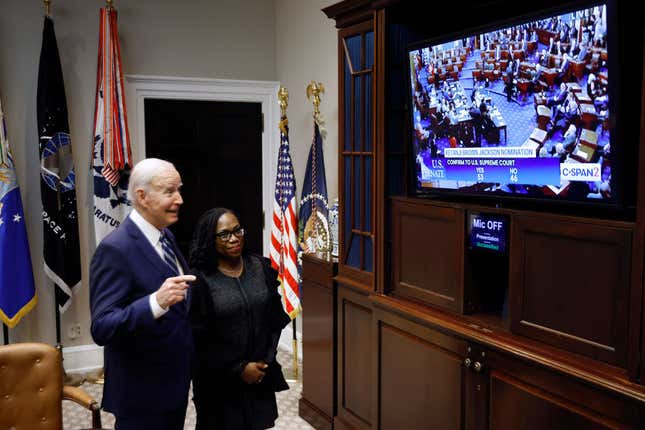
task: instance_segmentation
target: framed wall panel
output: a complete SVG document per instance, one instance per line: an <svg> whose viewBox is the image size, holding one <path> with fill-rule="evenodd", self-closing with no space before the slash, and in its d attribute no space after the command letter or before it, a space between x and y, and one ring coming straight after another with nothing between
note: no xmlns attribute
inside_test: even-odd
<svg viewBox="0 0 645 430"><path fill-rule="evenodd" d="M510 267L517 270L511 270L509 282L511 298L511 331L563 348L625 368L627 360L628 306L632 236L632 229L625 225L591 221L583 222L567 221L563 218L516 216L513 221Z"/></svg>
<svg viewBox="0 0 645 430"><path fill-rule="evenodd" d="M378 309L375 313L377 321L378 368L379 394L377 399L379 428L385 430L396 430L404 428L418 428L421 422L425 428L462 429L464 421L465 375L466 370L462 364L467 351L465 342Z"/></svg>
<svg viewBox="0 0 645 430"><path fill-rule="evenodd" d="M339 283L337 308L338 312L338 381L337 388L338 408L337 415L334 420L334 427L338 421L341 428L367 429L372 428L372 395L374 387L374 382L372 376L373 345L372 334L372 311L368 298L354 289L346 287Z"/></svg>
<svg viewBox="0 0 645 430"><path fill-rule="evenodd" d="M438 207L416 202L394 199L392 205L392 234L393 242L392 253L393 279L389 294L410 298L448 310L459 313L463 311L464 219L464 213L461 209L449 207Z"/></svg>

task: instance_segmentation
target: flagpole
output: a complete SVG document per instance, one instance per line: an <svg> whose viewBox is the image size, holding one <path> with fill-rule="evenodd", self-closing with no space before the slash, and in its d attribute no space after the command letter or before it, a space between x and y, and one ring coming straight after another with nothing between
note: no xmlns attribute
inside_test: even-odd
<svg viewBox="0 0 645 430"><path fill-rule="evenodd" d="M56 331L56 345L57 349L61 349L62 351L61 338L61 332L60 315L60 311L56 298L56 287L54 287L54 300L56 327L55 325Z"/></svg>
<svg viewBox="0 0 645 430"><path fill-rule="evenodd" d="M292 321L292 338L293 352L292 356L294 373L294 377L296 381L299 379L298 364L298 346L297 342L296 321L295 317Z"/></svg>
<svg viewBox="0 0 645 430"><path fill-rule="evenodd" d="M56 296L56 290L57 286L54 283L54 305L55 309L56 329L56 343L55 347L59 354L61 360L61 364L63 375L63 384L69 384L70 380L68 379L68 375L64 367L63 362L63 346L61 342L61 315Z"/></svg>
<svg viewBox="0 0 645 430"><path fill-rule="evenodd" d="M56 348L62 356L61 336L60 329L60 314L59 309L57 304L55 286L54 288L54 300L55 312L56 334ZM45 9L45 13L46 17L51 17L51 0L44 0ZM59 203L60 208L60 194L58 195Z"/></svg>
<svg viewBox="0 0 645 430"><path fill-rule="evenodd" d="M3 322L2 324L3 328L3 337L4 345L8 345L9 343L9 329L7 325Z"/></svg>

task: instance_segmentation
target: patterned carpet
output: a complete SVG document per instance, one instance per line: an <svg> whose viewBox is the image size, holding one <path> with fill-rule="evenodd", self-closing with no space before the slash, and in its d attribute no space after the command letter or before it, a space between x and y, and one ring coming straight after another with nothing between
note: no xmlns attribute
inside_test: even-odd
<svg viewBox="0 0 645 430"><path fill-rule="evenodd" d="M298 381L288 380L291 389L277 394L279 416L274 429L283 430L299 430L314 429L308 423L298 416L298 402L300 398L302 387L301 375ZM91 425L91 417L89 412L69 401L64 401L63 406L63 429L71 429L86 428ZM279 349L278 360L283 366L285 375L288 379L292 373L292 361L291 354ZM100 401L102 394L102 385L84 381L81 387L96 399ZM195 410L193 404L189 402L184 429L195 429ZM114 429L114 415L102 411L102 419L103 429ZM300 367L299 375L303 374Z"/></svg>

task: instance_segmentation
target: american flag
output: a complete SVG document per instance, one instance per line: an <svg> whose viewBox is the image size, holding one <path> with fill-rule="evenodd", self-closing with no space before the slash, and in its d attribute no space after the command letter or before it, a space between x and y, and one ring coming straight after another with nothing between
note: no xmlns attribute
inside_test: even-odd
<svg viewBox="0 0 645 430"><path fill-rule="evenodd" d="M282 117L280 126L281 132L281 141L277 169L270 252L271 265L278 271L284 308L287 314L293 319L297 316L301 309L299 294L298 277L297 248L298 244L297 239L298 222L296 217L295 182L293 167L289 151L288 128L286 117Z"/></svg>

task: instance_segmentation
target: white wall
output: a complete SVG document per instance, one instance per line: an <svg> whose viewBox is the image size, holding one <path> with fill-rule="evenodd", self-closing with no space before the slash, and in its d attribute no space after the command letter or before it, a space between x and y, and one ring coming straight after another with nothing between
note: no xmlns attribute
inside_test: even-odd
<svg viewBox="0 0 645 430"><path fill-rule="evenodd" d="M323 83L325 90L320 107L321 112L326 121L327 135L323 145L329 204L338 196L337 165L338 143L338 86L337 31L334 26L334 21L328 19L321 9L335 3L337 0L276 0L276 58L277 80L288 89L290 95L287 113L290 127L290 144L298 190L298 199L301 192L308 154L313 136L313 104L306 98L306 87L312 80ZM292 338L291 325L283 333L280 345L291 350ZM303 351L300 343L302 336L302 319L298 317L296 330L299 343L299 351ZM306 312L306 297L303 297L304 305L302 312Z"/></svg>
<svg viewBox="0 0 645 430"><path fill-rule="evenodd" d="M337 35L333 21L327 19L320 9L336 2L328 0L194 0L181 2L174 0L116 0L115 5L119 12L119 28L124 74L279 81L290 90L289 118L291 147L299 195L313 131L312 104L306 98L306 85L312 80L320 81L327 87L320 106L327 121L327 140L323 143L329 196L331 202L337 195L337 138L338 134ZM55 343L55 326L52 291L42 271L42 235L35 103L38 60L41 42L43 5L39 0L0 0L0 90L22 195L40 304L12 332L12 341L34 340ZM91 256L89 192L87 178L92 129L98 35L98 12L104 3L99 0L54 0L52 10L65 81L76 171L83 284L71 307L62 317L63 344L68 348L92 343L89 331L88 267ZM76 341L66 338L67 327L80 322L82 334Z"/></svg>
<svg viewBox="0 0 645 430"><path fill-rule="evenodd" d="M313 130L313 106L306 96L306 87L310 81L322 82L325 87L320 109L327 123L327 137L323 145L328 193L331 204L338 195L337 187L338 119L338 83L337 32L334 21L327 18L321 9L337 2L336 0L276 0L276 58L277 80L290 91L288 114L290 129L290 143L299 195L304 176Z"/></svg>

